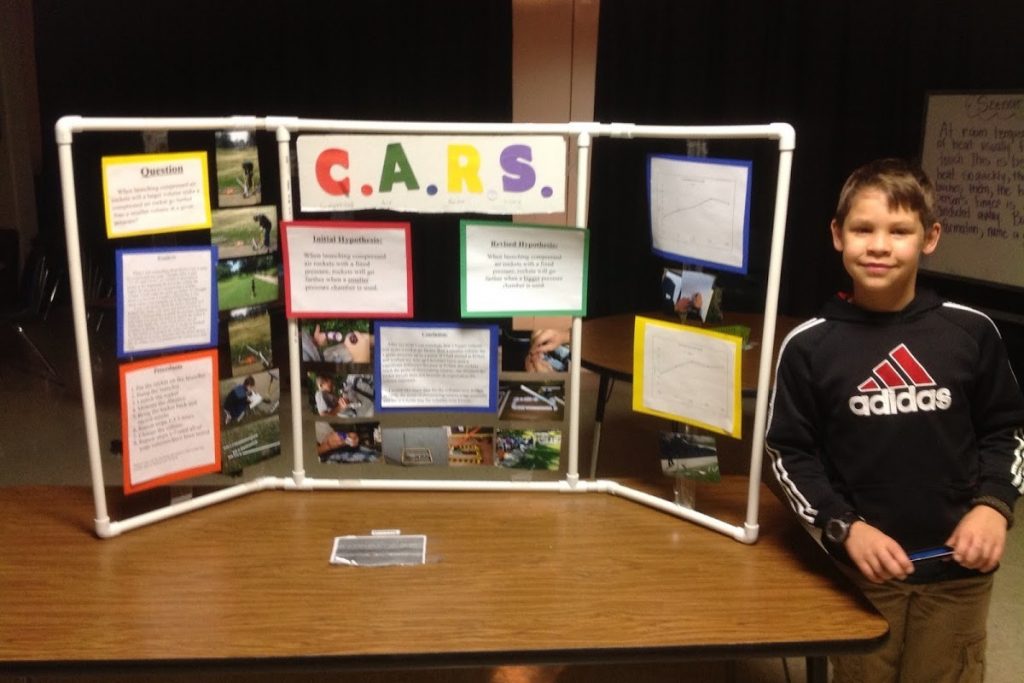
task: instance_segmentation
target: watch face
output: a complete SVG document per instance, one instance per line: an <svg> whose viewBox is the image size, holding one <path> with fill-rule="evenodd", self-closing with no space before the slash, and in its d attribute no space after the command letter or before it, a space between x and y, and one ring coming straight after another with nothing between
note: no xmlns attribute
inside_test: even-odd
<svg viewBox="0 0 1024 683"><path fill-rule="evenodd" d="M828 540L838 544L844 542L848 534L849 528L849 523L839 519L832 519L827 522L825 529L825 534Z"/></svg>

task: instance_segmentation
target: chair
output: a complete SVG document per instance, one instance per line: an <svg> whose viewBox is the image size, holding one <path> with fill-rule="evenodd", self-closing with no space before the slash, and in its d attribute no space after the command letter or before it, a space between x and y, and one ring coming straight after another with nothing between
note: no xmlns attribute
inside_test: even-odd
<svg viewBox="0 0 1024 683"><path fill-rule="evenodd" d="M51 362L26 331L25 323L46 320L63 280L63 270L52 268L48 263L46 255L34 249L26 265L22 279L20 295L16 308L3 314L0 332L4 336L13 337L21 348L26 349L30 352L29 358L45 370L44 378L60 386L64 387L64 382ZM4 348L15 349L14 344L4 343Z"/></svg>

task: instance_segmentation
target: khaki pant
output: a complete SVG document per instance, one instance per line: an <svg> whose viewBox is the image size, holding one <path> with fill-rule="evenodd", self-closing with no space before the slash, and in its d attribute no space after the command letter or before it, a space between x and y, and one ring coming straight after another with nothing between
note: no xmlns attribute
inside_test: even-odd
<svg viewBox="0 0 1024 683"><path fill-rule="evenodd" d="M842 567L890 624L890 637L880 649L865 655L837 656L831 658L834 674L833 683L980 683L984 678L987 619L993 581L993 575L918 585L892 581L880 585L868 582L854 570Z"/></svg>

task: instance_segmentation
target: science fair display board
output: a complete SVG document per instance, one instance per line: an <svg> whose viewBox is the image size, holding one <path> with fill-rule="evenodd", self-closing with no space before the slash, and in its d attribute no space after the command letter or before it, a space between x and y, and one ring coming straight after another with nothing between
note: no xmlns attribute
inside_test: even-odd
<svg viewBox="0 0 1024 683"><path fill-rule="evenodd" d="M591 140L595 136L774 140L780 149L759 386L768 387L794 133L790 126L648 127L625 124L465 124L304 120L299 118L103 119L64 117L57 125L73 310L98 532L104 538L241 495L268 489L482 490L614 493L750 543L757 538L757 510L768 391L758 391L746 520L737 526L610 481L580 481L578 469L581 316L586 315L588 232L585 228ZM118 320L125 493L211 473L237 474L248 464L281 452L279 363L287 362L290 376L292 476L263 476L122 520L111 520L107 511L85 314L72 141L78 131L208 130L217 137L216 191L207 186L206 153L150 154L104 158L102 168L108 238L209 229L209 246L117 249ZM320 463L374 462L387 454L380 419L408 413L502 414L507 410L567 419L564 480L541 481L390 477L375 479L307 476L305 447L315 439ZM574 226L464 219L459 224L459 281L461 322L417 320L409 222L296 219L290 173L280 176L281 208L265 204L259 158L252 153L255 130L276 134L279 168L289 168L295 151L302 213L387 209L419 213L557 213L565 210L568 141L576 143L578 200ZM500 380L497 325L482 319L569 316L567 377L564 381ZM488 437L482 427L450 426L443 446L449 465L480 464ZM530 449L562 451L545 432L492 435L489 443L505 451L512 465ZM268 345L266 303L280 299L282 290L288 329L288 359L275 359ZM737 433L738 411L728 389L714 406L700 406L700 416L722 433ZM416 441L416 429L399 429L404 440L395 462L404 466L431 464L431 448ZM667 377L679 366L671 339L651 326L656 374ZM735 342L700 338L734 373ZM675 411L669 388L652 384L655 410ZM218 330L226 323L230 354L218 354ZM747 221L732 218L728 230L745 238ZM749 175L728 178L749 193ZM336 372L303 371L328 366ZM166 313L156 316L147 301Z"/></svg>

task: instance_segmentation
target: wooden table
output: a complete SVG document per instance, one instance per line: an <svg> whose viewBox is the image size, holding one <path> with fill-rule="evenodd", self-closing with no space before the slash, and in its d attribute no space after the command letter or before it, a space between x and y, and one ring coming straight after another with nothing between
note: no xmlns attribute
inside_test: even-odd
<svg viewBox="0 0 1024 683"><path fill-rule="evenodd" d="M92 499L89 489L64 487L0 487L0 673L108 673L116 671L323 670L443 667L489 664L627 662L808 655L811 674L823 681L825 654L871 650L887 636L887 622L840 575L788 511L766 490L761 500L761 539L751 546L626 500L602 493L262 492L100 541L91 534ZM421 566L364 568L328 565L333 536L381 528L427 534L427 563ZM726 477L723 483L701 488L700 509L739 523L746 500L746 479Z"/></svg>
<svg viewBox="0 0 1024 683"><path fill-rule="evenodd" d="M632 382L634 355L634 320L637 315L679 323L679 315L658 312L636 314L632 313L607 316L583 321L581 337L581 366L598 374L599 378L594 435L591 456L590 477L595 478L599 452L601 428L607 403L614 380ZM760 363L763 315L750 313L729 313L724 321L703 325L698 322L692 324L711 329L727 326L741 325L750 329L751 346L742 352L741 386L744 396L751 397L756 396ZM800 323L799 319L786 316L777 316L774 349L775 358L784 337Z"/></svg>

